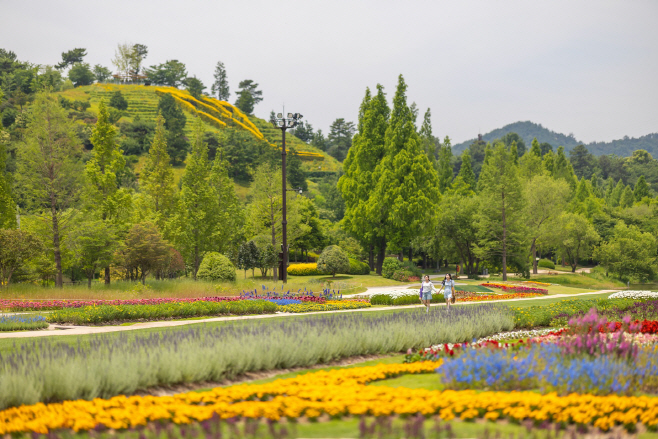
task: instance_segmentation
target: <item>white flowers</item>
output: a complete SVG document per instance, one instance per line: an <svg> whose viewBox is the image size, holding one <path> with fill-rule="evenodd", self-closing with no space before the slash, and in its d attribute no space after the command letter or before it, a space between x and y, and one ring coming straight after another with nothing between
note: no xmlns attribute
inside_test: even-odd
<svg viewBox="0 0 658 439"><path fill-rule="evenodd" d="M485 337L477 341L477 344L487 340L495 340L497 341L506 340L523 339L542 336L560 330L555 328L546 328L548 329L526 330L507 332L503 332L487 337Z"/></svg>
<svg viewBox="0 0 658 439"><path fill-rule="evenodd" d="M635 300L644 299L658 299L658 292L646 291L633 291L627 290L629 291L622 291L611 294L607 299L637 299Z"/></svg>

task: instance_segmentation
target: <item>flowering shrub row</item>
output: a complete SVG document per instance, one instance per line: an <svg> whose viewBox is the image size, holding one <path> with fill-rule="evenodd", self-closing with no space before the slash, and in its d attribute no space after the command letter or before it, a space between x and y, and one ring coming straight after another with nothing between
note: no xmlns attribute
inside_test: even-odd
<svg viewBox="0 0 658 439"><path fill-rule="evenodd" d="M47 320L42 316L36 316L14 315L5 316L0 314L0 331L10 331L33 330L44 329L49 326Z"/></svg>
<svg viewBox="0 0 658 439"><path fill-rule="evenodd" d="M298 276L305 276L320 275L327 274L317 269L317 263L297 263L293 264L290 264L287 269L288 274Z"/></svg>
<svg viewBox="0 0 658 439"><path fill-rule="evenodd" d="M466 297L462 299L457 299L460 301L470 302L475 301L500 300L514 299L525 298L529 298L539 296L544 294L542 293L531 292L533 293L513 293L509 294L487 295L477 295Z"/></svg>
<svg viewBox="0 0 658 439"><path fill-rule="evenodd" d="M96 306L111 305L115 306L132 305L156 305L172 303L214 302L236 301L241 299L238 297L201 297L199 298L166 298L115 300L45 300L41 301L27 300L0 300L0 309L4 309L17 312L24 311L56 310L68 308L78 308L90 306Z"/></svg>
<svg viewBox="0 0 658 439"><path fill-rule="evenodd" d="M513 291L523 293L534 293L546 295L548 294L548 290L544 289L523 286L521 285L511 285L495 283L484 283L480 285L482 286L490 288L496 288L501 289L505 291Z"/></svg>
<svg viewBox="0 0 658 439"><path fill-rule="evenodd" d="M277 309L277 304L267 300L243 300L239 301L205 302L200 301L183 303L169 303L157 305L112 305L90 306L79 308L70 308L52 312L46 317L50 323L71 323L77 325L99 324L112 322L136 320L157 320L173 318L181 318L216 315L230 315L263 314L274 313Z"/></svg>
<svg viewBox="0 0 658 439"><path fill-rule="evenodd" d="M322 311L330 311L352 309L356 309L367 308L371 306L371 304L364 300L349 300L333 301L329 300L323 304L313 303L294 304L278 307L277 312L298 313Z"/></svg>
<svg viewBox="0 0 658 439"><path fill-rule="evenodd" d="M611 294L608 298L611 299L636 299L634 300L650 299L648 300L654 299L654 300L658 299L658 292L646 291L632 291L622 291Z"/></svg>
<svg viewBox="0 0 658 439"><path fill-rule="evenodd" d="M239 417L278 420L282 418L296 419L304 416L310 419L316 419L324 414L334 417L371 415L380 416L421 414L426 416L437 414L444 420L506 419L518 422L528 419L532 421L592 425L606 431L618 424L631 429L639 422L653 431L658 425L658 398L640 397L578 395L559 396L554 393L544 395L533 392L451 391L437 391L364 385L370 382L407 374L432 372L438 363L425 362L411 364L395 364L314 372L262 385L241 385L163 397L120 396L109 399L80 400L49 404L39 404L14 408L0 412L0 434L27 432L47 433L57 429L88 430L100 427L122 429L162 420L180 424L206 420L218 415L224 419Z"/></svg>

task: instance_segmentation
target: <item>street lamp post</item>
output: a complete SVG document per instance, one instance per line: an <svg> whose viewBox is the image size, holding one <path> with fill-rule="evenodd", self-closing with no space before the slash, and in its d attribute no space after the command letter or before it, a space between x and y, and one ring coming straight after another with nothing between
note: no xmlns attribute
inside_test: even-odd
<svg viewBox="0 0 658 439"><path fill-rule="evenodd" d="M276 126L282 130L282 259L280 279L285 283L287 282L287 263L288 255L287 232L287 219L286 194L287 190L286 165L286 130L291 129L301 124L302 115L298 113L289 113L284 118L282 113L278 113L276 119Z"/></svg>

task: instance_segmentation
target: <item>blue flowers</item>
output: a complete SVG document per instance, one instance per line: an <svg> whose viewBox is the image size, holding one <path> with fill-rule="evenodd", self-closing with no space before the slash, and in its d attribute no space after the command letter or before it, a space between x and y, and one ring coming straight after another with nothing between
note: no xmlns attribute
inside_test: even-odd
<svg viewBox="0 0 658 439"><path fill-rule="evenodd" d="M611 355L595 357L585 356L566 356L560 347L554 344L540 344L519 351L478 349L480 350L465 350L459 357L446 359L437 370L442 382L451 389L488 388L494 390L528 390L535 389L544 392L555 391L562 394L574 392L605 395L611 393L629 394L635 392L655 392L658 387L655 377L658 373L658 351L651 349L640 350L635 361L631 361Z"/></svg>

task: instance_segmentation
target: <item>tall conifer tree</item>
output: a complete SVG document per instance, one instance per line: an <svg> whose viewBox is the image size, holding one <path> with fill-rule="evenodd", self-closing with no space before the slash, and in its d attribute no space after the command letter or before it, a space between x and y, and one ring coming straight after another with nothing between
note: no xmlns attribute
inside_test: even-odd
<svg viewBox="0 0 658 439"><path fill-rule="evenodd" d="M16 228L16 205L11 193L11 187L8 174L6 171L6 151L5 146L1 137L2 133L0 129L0 229L7 228Z"/></svg>
<svg viewBox="0 0 658 439"><path fill-rule="evenodd" d="M87 163L85 167L86 184L85 189L85 200L87 210L96 213L98 218L106 223L103 227L107 229L110 223L115 224L122 210L128 207L130 200L130 194L124 189L119 189L117 183L117 174L125 168L125 159L116 141L116 129L109 119L109 113L103 99L99 106L98 120L92 132L90 140L93 145L91 153L92 157ZM104 269L105 285L110 283L109 259L104 258Z"/></svg>
<svg viewBox="0 0 658 439"><path fill-rule="evenodd" d="M174 198L174 177L172 168L170 164L170 157L167 151L167 135L164 126L164 119L160 114L156 120L156 129L147 160L143 169L140 184L141 188L150 196L153 201L153 208L158 218L157 223L161 230L164 228L164 223L173 206Z"/></svg>
<svg viewBox="0 0 658 439"><path fill-rule="evenodd" d="M171 235L183 257L192 268L192 273L195 280L202 260L205 253L214 249L212 238L216 227L217 217L217 204L209 181L210 169L210 164L208 160L208 145L203 141L204 135L203 123L197 118L194 128L194 139L181 182L181 189L177 209L169 227Z"/></svg>
<svg viewBox="0 0 658 439"><path fill-rule="evenodd" d="M477 187L475 175L472 169L471 164L471 159L470 154L467 148L462 154L462 164L458 176L460 176L464 182L468 186L470 190L475 191Z"/></svg>
<svg viewBox="0 0 658 439"><path fill-rule="evenodd" d="M367 211L377 212L382 226L378 231L378 237L384 244L389 242L400 248L408 246L413 237L417 236L423 227L427 225L427 215L439 201L438 180L436 173L420 144L420 140L415 128L412 112L407 104L406 95L407 85L400 74L389 125L386 131L384 145L384 157L373 172L373 179L376 183L374 192L368 202ZM377 273L380 273L386 248L383 244L378 247Z"/></svg>
<svg viewBox="0 0 658 439"><path fill-rule="evenodd" d="M345 202L345 210L344 223L346 229L356 236L364 247L370 249L386 248L386 241L382 239L384 223L379 212L369 209L370 198L374 191L376 182L373 178L373 174L377 166L384 156L384 141L390 113L385 94L381 85L377 85L377 94L373 97L368 88L359 110L358 131L353 140L352 145L343 164L344 174L338 182L338 187ZM371 251L370 263L371 269L375 269Z"/></svg>
<svg viewBox="0 0 658 439"><path fill-rule="evenodd" d="M422 147L429 159L431 163L435 166L437 161L435 153L435 142L432 130L431 117L431 111L429 107L424 115L423 120L419 133L421 139Z"/></svg>
<svg viewBox="0 0 658 439"><path fill-rule="evenodd" d="M483 166L479 181L480 187L480 214L478 223L480 242L480 255L491 260L499 261L502 269L503 280L507 280L507 266L512 262L516 262L517 268L524 268L527 263L527 249L525 245L525 233L523 219L524 200L516 166L511 153L503 143L497 143L494 148L488 161Z"/></svg>
<svg viewBox="0 0 658 439"><path fill-rule="evenodd" d="M440 150L439 154L438 167L439 189L442 193L449 189L453 179L453 174L451 142L449 137L446 136Z"/></svg>

